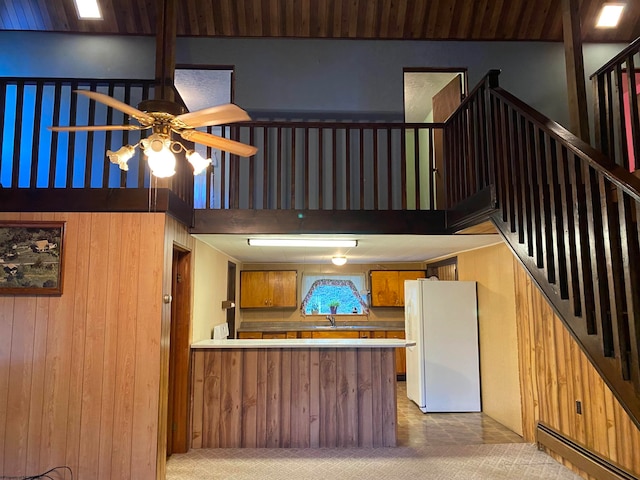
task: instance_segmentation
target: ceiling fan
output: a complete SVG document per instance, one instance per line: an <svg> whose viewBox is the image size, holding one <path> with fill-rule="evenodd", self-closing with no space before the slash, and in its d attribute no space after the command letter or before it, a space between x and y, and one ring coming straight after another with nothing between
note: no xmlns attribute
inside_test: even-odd
<svg viewBox="0 0 640 480"><path fill-rule="evenodd" d="M123 170L128 170L128 161L133 157L136 147L140 146L147 157L151 171L155 177L169 177L175 173L175 154L185 150L187 159L193 166L195 176L211 164L211 159L205 159L197 152L172 139L172 133L179 135L182 139L232 153L246 158L258 152L256 147L208 133L196 130L197 127L212 126L250 120L246 111L231 103L207 108L192 112L186 112L184 108L175 102L164 100L145 100L135 108L112 97L98 92L86 90L75 90L75 92L120 111L136 120L140 125L66 126L53 126L48 129L57 132L127 130L144 130L151 129L152 133L134 145L126 145L115 151L107 150L107 155L111 162L118 165Z"/></svg>
<svg viewBox="0 0 640 480"><path fill-rule="evenodd" d="M111 163L117 164L123 170L128 170L128 162L135 153L135 148L139 146L147 157L151 173L157 177L171 177L175 172L176 159L174 154L184 151L187 159L193 167L195 176L202 171L211 163L211 159L205 159L196 151L185 147L182 143L173 139L173 134L179 135L182 139L245 157L250 157L258 151L256 147L219 136L196 130L196 128L251 120L246 111L232 103L215 106L187 113L186 109L174 101L174 91L170 88L174 83L177 0L156 0L157 5L156 58L156 81L154 93L156 99L144 100L136 108L105 94L88 90L75 90L75 92L120 111L136 120L140 125L68 126L53 126L48 129L57 132L66 131L151 130L151 134L134 145L126 145L115 151L107 150L107 155Z"/></svg>

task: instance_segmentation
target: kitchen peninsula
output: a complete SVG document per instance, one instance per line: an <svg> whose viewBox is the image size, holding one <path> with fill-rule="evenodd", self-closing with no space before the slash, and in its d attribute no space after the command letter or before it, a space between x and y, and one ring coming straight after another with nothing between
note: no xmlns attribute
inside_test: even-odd
<svg viewBox="0 0 640 480"><path fill-rule="evenodd" d="M379 447L396 445L396 397L395 348L413 345L404 339L380 338L376 339L282 339L256 340L206 340L192 344L192 413L191 432L192 448L273 447L296 448L345 447Z"/></svg>

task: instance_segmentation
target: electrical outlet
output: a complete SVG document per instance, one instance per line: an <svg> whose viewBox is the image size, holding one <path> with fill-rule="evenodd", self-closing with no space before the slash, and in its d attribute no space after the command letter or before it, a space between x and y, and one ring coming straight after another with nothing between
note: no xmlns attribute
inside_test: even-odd
<svg viewBox="0 0 640 480"><path fill-rule="evenodd" d="M582 414L582 407L581 402L582 401L576 400L576 413L580 415Z"/></svg>

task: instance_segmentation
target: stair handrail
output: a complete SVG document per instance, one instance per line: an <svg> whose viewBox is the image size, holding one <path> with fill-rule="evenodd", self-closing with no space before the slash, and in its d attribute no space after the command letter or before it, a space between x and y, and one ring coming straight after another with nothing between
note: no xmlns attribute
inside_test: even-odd
<svg viewBox="0 0 640 480"><path fill-rule="evenodd" d="M556 140L561 142L575 154L588 163L610 181L640 202L640 180L625 169L611 161L608 157L554 121L550 119L507 91L500 87L491 88L491 93L519 110L521 114L540 127L548 131Z"/></svg>
<svg viewBox="0 0 640 480"><path fill-rule="evenodd" d="M592 79L596 76L606 72L626 58L629 54L631 52L640 48L640 37L639 37L631 43L615 56L606 63L590 76L590 79Z"/></svg>
<svg viewBox="0 0 640 480"><path fill-rule="evenodd" d="M487 142L491 149L498 211L491 217L498 230L533 280L635 424L640 427L640 318L640 275L636 266L640 261L640 229L637 224L640 213L640 180L597 150L499 86L488 88L486 109L490 113L491 137Z"/></svg>

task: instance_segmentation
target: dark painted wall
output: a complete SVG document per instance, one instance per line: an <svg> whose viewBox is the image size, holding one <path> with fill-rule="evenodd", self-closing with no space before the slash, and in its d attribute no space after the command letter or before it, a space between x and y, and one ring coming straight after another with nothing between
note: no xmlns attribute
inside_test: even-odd
<svg viewBox="0 0 640 480"><path fill-rule="evenodd" d="M178 38L176 49L177 64L200 65L235 65L235 102L257 117L272 117L278 111L286 118L337 118L402 119L403 107L402 67L466 67L469 73L469 86L473 87L490 68L502 69L500 80L502 86L559 123L568 124L563 44L543 42L491 42L259 39ZM39 76L105 78L154 78L154 38L58 34L35 32L0 32L0 76ZM584 46L585 70L588 76L625 46L616 44Z"/></svg>

